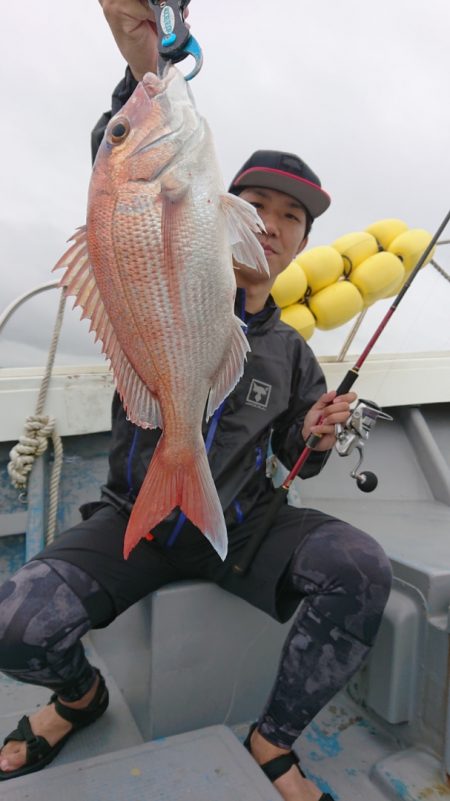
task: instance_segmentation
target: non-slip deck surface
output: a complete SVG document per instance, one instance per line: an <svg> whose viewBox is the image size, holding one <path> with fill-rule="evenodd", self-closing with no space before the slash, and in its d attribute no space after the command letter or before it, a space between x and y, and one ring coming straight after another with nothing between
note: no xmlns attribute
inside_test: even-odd
<svg viewBox="0 0 450 801"><path fill-rule="evenodd" d="M104 662L90 645L86 643L86 650L89 660L100 669L105 678L110 694L110 704L104 716L93 725L79 731L73 736L52 764L56 766L140 744L143 739L126 703L111 674ZM12 680L0 673L0 744L6 736L15 729L20 718L24 715L29 715L39 707L47 703L51 694L47 689L31 685L21 684ZM3 790L6 784L0 783L0 799L3 799ZM41 801L45 801L45 796L41 796Z"/></svg>
<svg viewBox="0 0 450 801"><path fill-rule="evenodd" d="M222 725L164 739L126 750L75 763L5 783L1 787L3 801L81 801L166 801L279 801L280 796L230 730Z"/></svg>

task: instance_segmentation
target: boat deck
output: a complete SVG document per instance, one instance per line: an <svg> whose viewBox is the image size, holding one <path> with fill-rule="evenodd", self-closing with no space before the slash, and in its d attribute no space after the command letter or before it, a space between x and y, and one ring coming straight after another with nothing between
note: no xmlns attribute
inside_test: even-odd
<svg viewBox="0 0 450 801"><path fill-rule="evenodd" d="M88 656L104 673L111 693L111 704L103 718L92 726L77 733L53 762L45 771L2 784L1 801L80 801L144 801L237 801L275 801L281 797L256 766L241 744L248 731L248 722L229 727L218 725L145 743L110 670L87 641ZM372 801L442 801L450 796L450 788L444 784L438 759L425 750L399 747L399 742L343 691L328 705L305 731L296 747L306 774L324 791L332 793L337 801L359 800ZM6 736L20 717L48 700L48 692L39 688L27 687L3 677L0 686L1 709L0 738Z"/></svg>

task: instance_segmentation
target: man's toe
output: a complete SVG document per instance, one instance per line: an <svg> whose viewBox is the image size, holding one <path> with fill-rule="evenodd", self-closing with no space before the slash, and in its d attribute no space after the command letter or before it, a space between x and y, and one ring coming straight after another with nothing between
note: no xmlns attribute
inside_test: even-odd
<svg viewBox="0 0 450 801"><path fill-rule="evenodd" d="M10 771L19 769L25 763L24 745L23 743L15 742L11 742L6 745L3 748L0 755L0 769L3 771Z"/></svg>

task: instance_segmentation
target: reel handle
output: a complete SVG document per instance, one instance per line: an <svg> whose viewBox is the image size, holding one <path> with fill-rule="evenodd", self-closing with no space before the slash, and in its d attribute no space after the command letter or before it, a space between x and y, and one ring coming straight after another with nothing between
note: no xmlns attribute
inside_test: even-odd
<svg viewBox="0 0 450 801"><path fill-rule="evenodd" d="M373 472L369 471L365 471L355 476L357 485L360 490L365 493L369 493L375 490L378 484L378 477Z"/></svg>

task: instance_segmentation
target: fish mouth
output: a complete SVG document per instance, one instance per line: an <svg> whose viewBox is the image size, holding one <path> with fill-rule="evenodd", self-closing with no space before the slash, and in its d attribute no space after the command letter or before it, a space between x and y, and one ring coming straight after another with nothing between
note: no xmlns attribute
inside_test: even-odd
<svg viewBox="0 0 450 801"><path fill-rule="evenodd" d="M161 78L152 72L148 72L143 77L141 83L148 97L151 99L163 93L167 89L169 76L167 74Z"/></svg>
<svg viewBox="0 0 450 801"><path fill-rule="evenodd" d="M149 100L154 102L157 97L165 108L164 115L168 121L171 116L172 103L171 92L171 88L177 95L177 86L182 80L182 84L184 90L185 84L184 78L173 68L169 67L169 71L161 78L152 73L147 73L142 80L142 86ZM168 125L160 126L161 134L155 138L151 139L155 132L148 134L130 154L130 157L146 153L157 147L163 143L169 143L177 138L181 133L187 122L181 110L181 121L179 112L177 115L178 119L173 120L174 123L180 122L175 128L169 129Z"/></svg>

